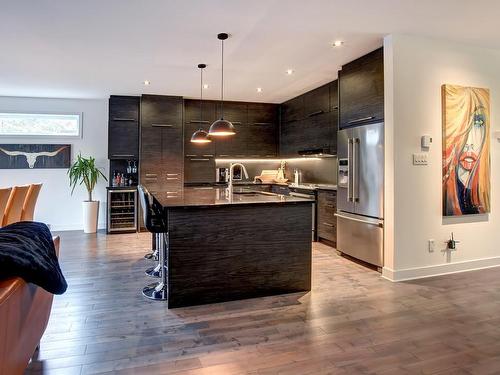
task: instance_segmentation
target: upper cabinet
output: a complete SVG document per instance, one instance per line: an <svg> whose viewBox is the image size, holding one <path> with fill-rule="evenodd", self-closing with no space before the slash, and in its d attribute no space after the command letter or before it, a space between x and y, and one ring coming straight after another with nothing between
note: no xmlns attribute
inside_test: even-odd
<svg viewBox="0 0 500 375"><path fill-rule="evenodd" d="M336 154L337 126L338 121L337 88L337 81L333 81L290 100L282 104L281 109L281 113L282 119L281 123L279 140L281 157L296 157L302 154L312 153L317 154Z"/></svg>
<svg viewBox="0 0 500 375"><path fill-rule="evenodd" d="M383 121L384 117L384 83L383 50L384 49L380 48L354 61L343 66L339 74L339 128L342 129L347 127Z"/></svg>
<svg viewBox="0 0 500 375"><path fill-rule="evenodd" d="M111 96L109 100L108 146L108 159L138 159L139 155L139 118L140 98L127 96Z"/></svg>
<svg viewBox="0 0 500 375"><path fill-rule="evenodd" d="M304 117L311 117L319 115L330 111L330 83L303 94L304 108Z"/></svg>

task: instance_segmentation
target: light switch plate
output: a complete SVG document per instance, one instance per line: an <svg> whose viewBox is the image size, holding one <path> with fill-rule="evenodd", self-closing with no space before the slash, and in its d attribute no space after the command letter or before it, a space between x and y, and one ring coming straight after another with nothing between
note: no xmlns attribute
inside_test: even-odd
<svg viewBox="0 0 500 375"><path fill-rule="evenodd" d="M428 165L428 154L426 153L414 153L413 156L413 165Z"/></svg>

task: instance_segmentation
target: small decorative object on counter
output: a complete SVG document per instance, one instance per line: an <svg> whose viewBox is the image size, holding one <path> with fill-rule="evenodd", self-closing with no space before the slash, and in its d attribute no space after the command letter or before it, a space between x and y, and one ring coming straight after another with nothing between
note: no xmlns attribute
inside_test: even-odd
<svg viewBox="0 0 500 375"><path fill-rule="evenodd" d="M285 171L286 161L282 160L278 172L277 176L275 180L278 183L285 183L289 180L287 178L286 180L284 173Z"/></svg>

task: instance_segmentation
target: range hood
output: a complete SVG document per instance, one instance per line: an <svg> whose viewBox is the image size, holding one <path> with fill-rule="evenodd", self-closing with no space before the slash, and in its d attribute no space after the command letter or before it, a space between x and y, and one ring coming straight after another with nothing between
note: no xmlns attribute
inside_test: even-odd
<svg viewBox="0 0 500 375"><path fill-rule="evenodd" d="M334 153L329 149L331 148L312 148L310 149L306 149L298 151L298 154L302 156L326 157L329 157L336 156L336 153Z"/></svg>

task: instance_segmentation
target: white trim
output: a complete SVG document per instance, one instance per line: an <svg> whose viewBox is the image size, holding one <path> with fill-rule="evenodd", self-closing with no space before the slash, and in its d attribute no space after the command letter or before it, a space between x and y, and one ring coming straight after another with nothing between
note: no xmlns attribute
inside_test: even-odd
<svg viewBox="0 0 500 375"><path fill-rule="evenodd" d="M490 258L484 258L473 260L443 264L397 270L394 270L384 266L382 272L382 277L388 280L395 282L418 279L463 272L471 271L489 268L498 267L500 266L500 257L494 257Z"/></svg>
<svg viewBox="0 0 500 375"><path fill-rule="evenodd" d="M60 225L56 224L52 224L49 226L51 231L57 232L62 231L74 231L76 230L83 231L83 224L81 223L74 223L70 224L64 224ZM99 222L98 225L98 229L105 229L106 227L106 223L104 222Z"/></svg>

